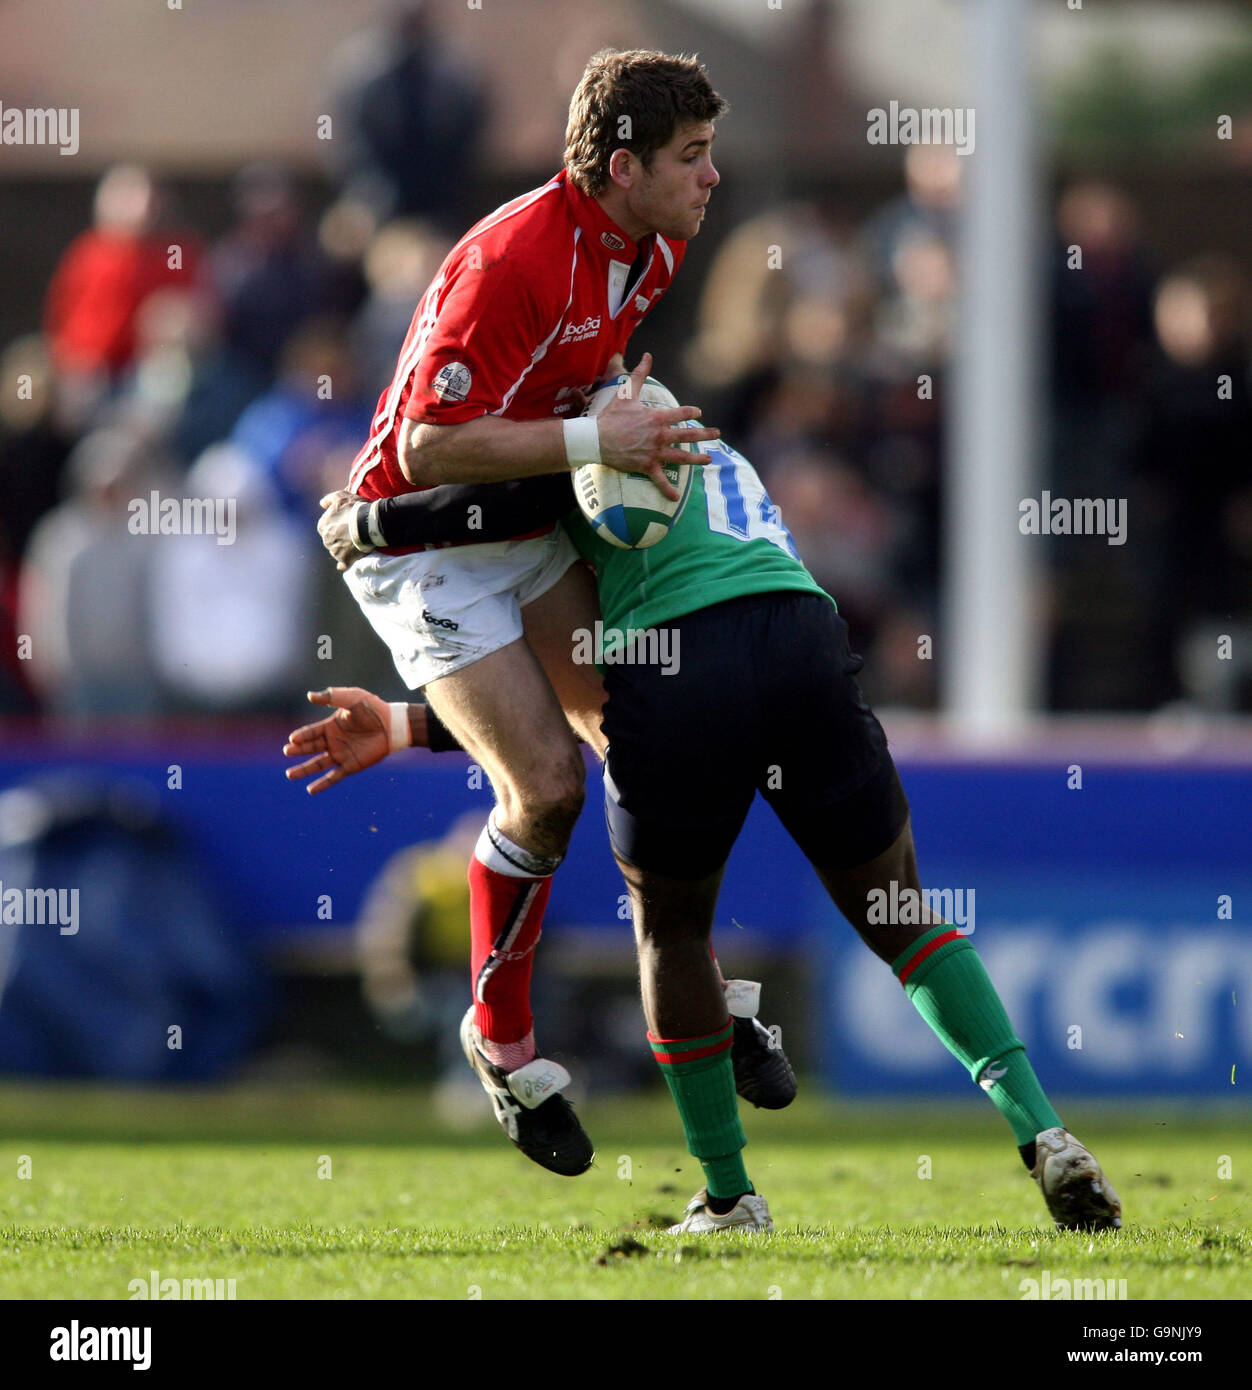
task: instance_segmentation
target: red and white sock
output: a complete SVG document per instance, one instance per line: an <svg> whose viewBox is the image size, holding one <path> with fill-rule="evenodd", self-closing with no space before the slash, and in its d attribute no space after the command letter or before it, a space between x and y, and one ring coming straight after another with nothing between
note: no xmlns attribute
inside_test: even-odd
<svg viewBox="0 0 1252 1390"><path fill-rule="evenodd" d="M529 995L534 949L539 939L553 874L561 858L535 855L512 842L496 828L494 809L480 837L469 867L471 938L471 970L475 1001L475 1022L483 1037L482 1050L491 1062L512 1071L536 1057Z"/></svg>

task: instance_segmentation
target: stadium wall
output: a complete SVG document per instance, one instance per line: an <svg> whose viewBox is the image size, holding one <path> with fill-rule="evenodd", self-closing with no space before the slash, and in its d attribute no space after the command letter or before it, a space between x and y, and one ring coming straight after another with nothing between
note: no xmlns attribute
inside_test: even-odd
<svg viewBox="0 0 1252 1390"><path fill-rule="evenodd" d="M899 761L911 802L923 881L931 889L950 890L1047 1087L1060 1093L1119 1096L1170 1092L1236 1099L1252 1077L1252 943L1245 926L1252 885L1247 809L1252 803L1252 759L1153 762L1108 756L1043 756L1024 761L920 757L905 750ZM367 887L389 855L405 845L442 836L466 813L486 815L491 795L462 757L413 753L312 799L282 777L279 739L269 733L224 744L152 737L103 757L91 746L29 741L0 753L0 791L51 772L77 768L135 780L155 791L172 821L185 830L212 886L239 928L262 946L350 930ZM893 977L861 944L822 894L811 871L769 811L758 802L728 868L718 913L719 939L742 928L775 952L811 963L811 1053L829 1084L843 1093L906 1096L968 1091L969 1085L905 1000ZM592 795L552 894L548 933L579 930L629 943L629 930L589 767Z"/></svg>

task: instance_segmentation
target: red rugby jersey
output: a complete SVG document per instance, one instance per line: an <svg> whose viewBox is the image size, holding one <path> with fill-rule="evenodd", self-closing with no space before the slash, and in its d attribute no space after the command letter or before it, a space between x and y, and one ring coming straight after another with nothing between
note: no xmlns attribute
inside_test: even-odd
<svg viewBox="0 0 1252 1390"><path fill-rule="evenodd" d="M352 464L349 487L370 500L419 490L403 477L396 454L402 419L451 426L489 414L515 420L562 418L577 408L576 389L588 390L604 375L611 356L624 351L631 332L673 280L687 244L653 235L643 240L644 266L631 285L626 282L640 247L611 220L594 199L577 190L563 170L545 185L505 204L475 225L452 249L418 305L391 381L380 397L369 439Z"/></svg>

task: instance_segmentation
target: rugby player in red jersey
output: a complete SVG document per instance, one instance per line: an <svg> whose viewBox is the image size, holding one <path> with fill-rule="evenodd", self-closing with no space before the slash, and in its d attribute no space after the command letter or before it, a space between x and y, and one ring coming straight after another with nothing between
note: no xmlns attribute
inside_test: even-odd
<svg viewBox="0 0 1252 1390"><path fill-rule="evenodd" d="M598 729L604 692L594 670L572 663L567 634L597 619L594 583L556 519L569 506L569 470L589 460L650 475L672 497L662 465L707 460L678 450L676 442L715 440L717 430L690 424L699 409L651 410L633 398L617 400L595 420L580 418L584 392L621 361L630 334L670 285L719 178L711 158L715 123L726 107L696 60L640 50L593 56L571 100L563 169L553 179L483 218L454 246L418 305L391 383L381 394L370 436L352 466L348 488L363 499L393 499L415 490L439 489L461 520L456 540L404 549L379 546L346 573L347 583L411 690L421 689L442 722L487 773L497 800L470 862L472 1007L461 1040L507 1134L527 1156L556 1172L575 1175L590 1166L593 1148L562 1091L569 1074L536 1054L529 994L532 961L551 884L583 802L584 765L572 729L589 741ZM401 706L394 707L398 733L407 728Z"/></svg>

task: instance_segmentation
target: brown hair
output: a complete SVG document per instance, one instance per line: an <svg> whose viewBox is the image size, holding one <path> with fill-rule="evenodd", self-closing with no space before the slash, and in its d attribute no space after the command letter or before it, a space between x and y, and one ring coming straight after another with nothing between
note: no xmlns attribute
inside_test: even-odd
<svg viewBox="0 0 1252 1390"><path fill-rule="evenodd" d="M573 185L592 197L598 195L609 181L609 160L616 149L626 148L639 158L647 170L656 152L671 140L679 125L717 120L727 109L727 103L713 90L703 66L695 57L645 50L619 51L603 49L591 57L571 100L565 142L564 164ZM620 133L624 116L628 121L629 139Z"/></svg>

